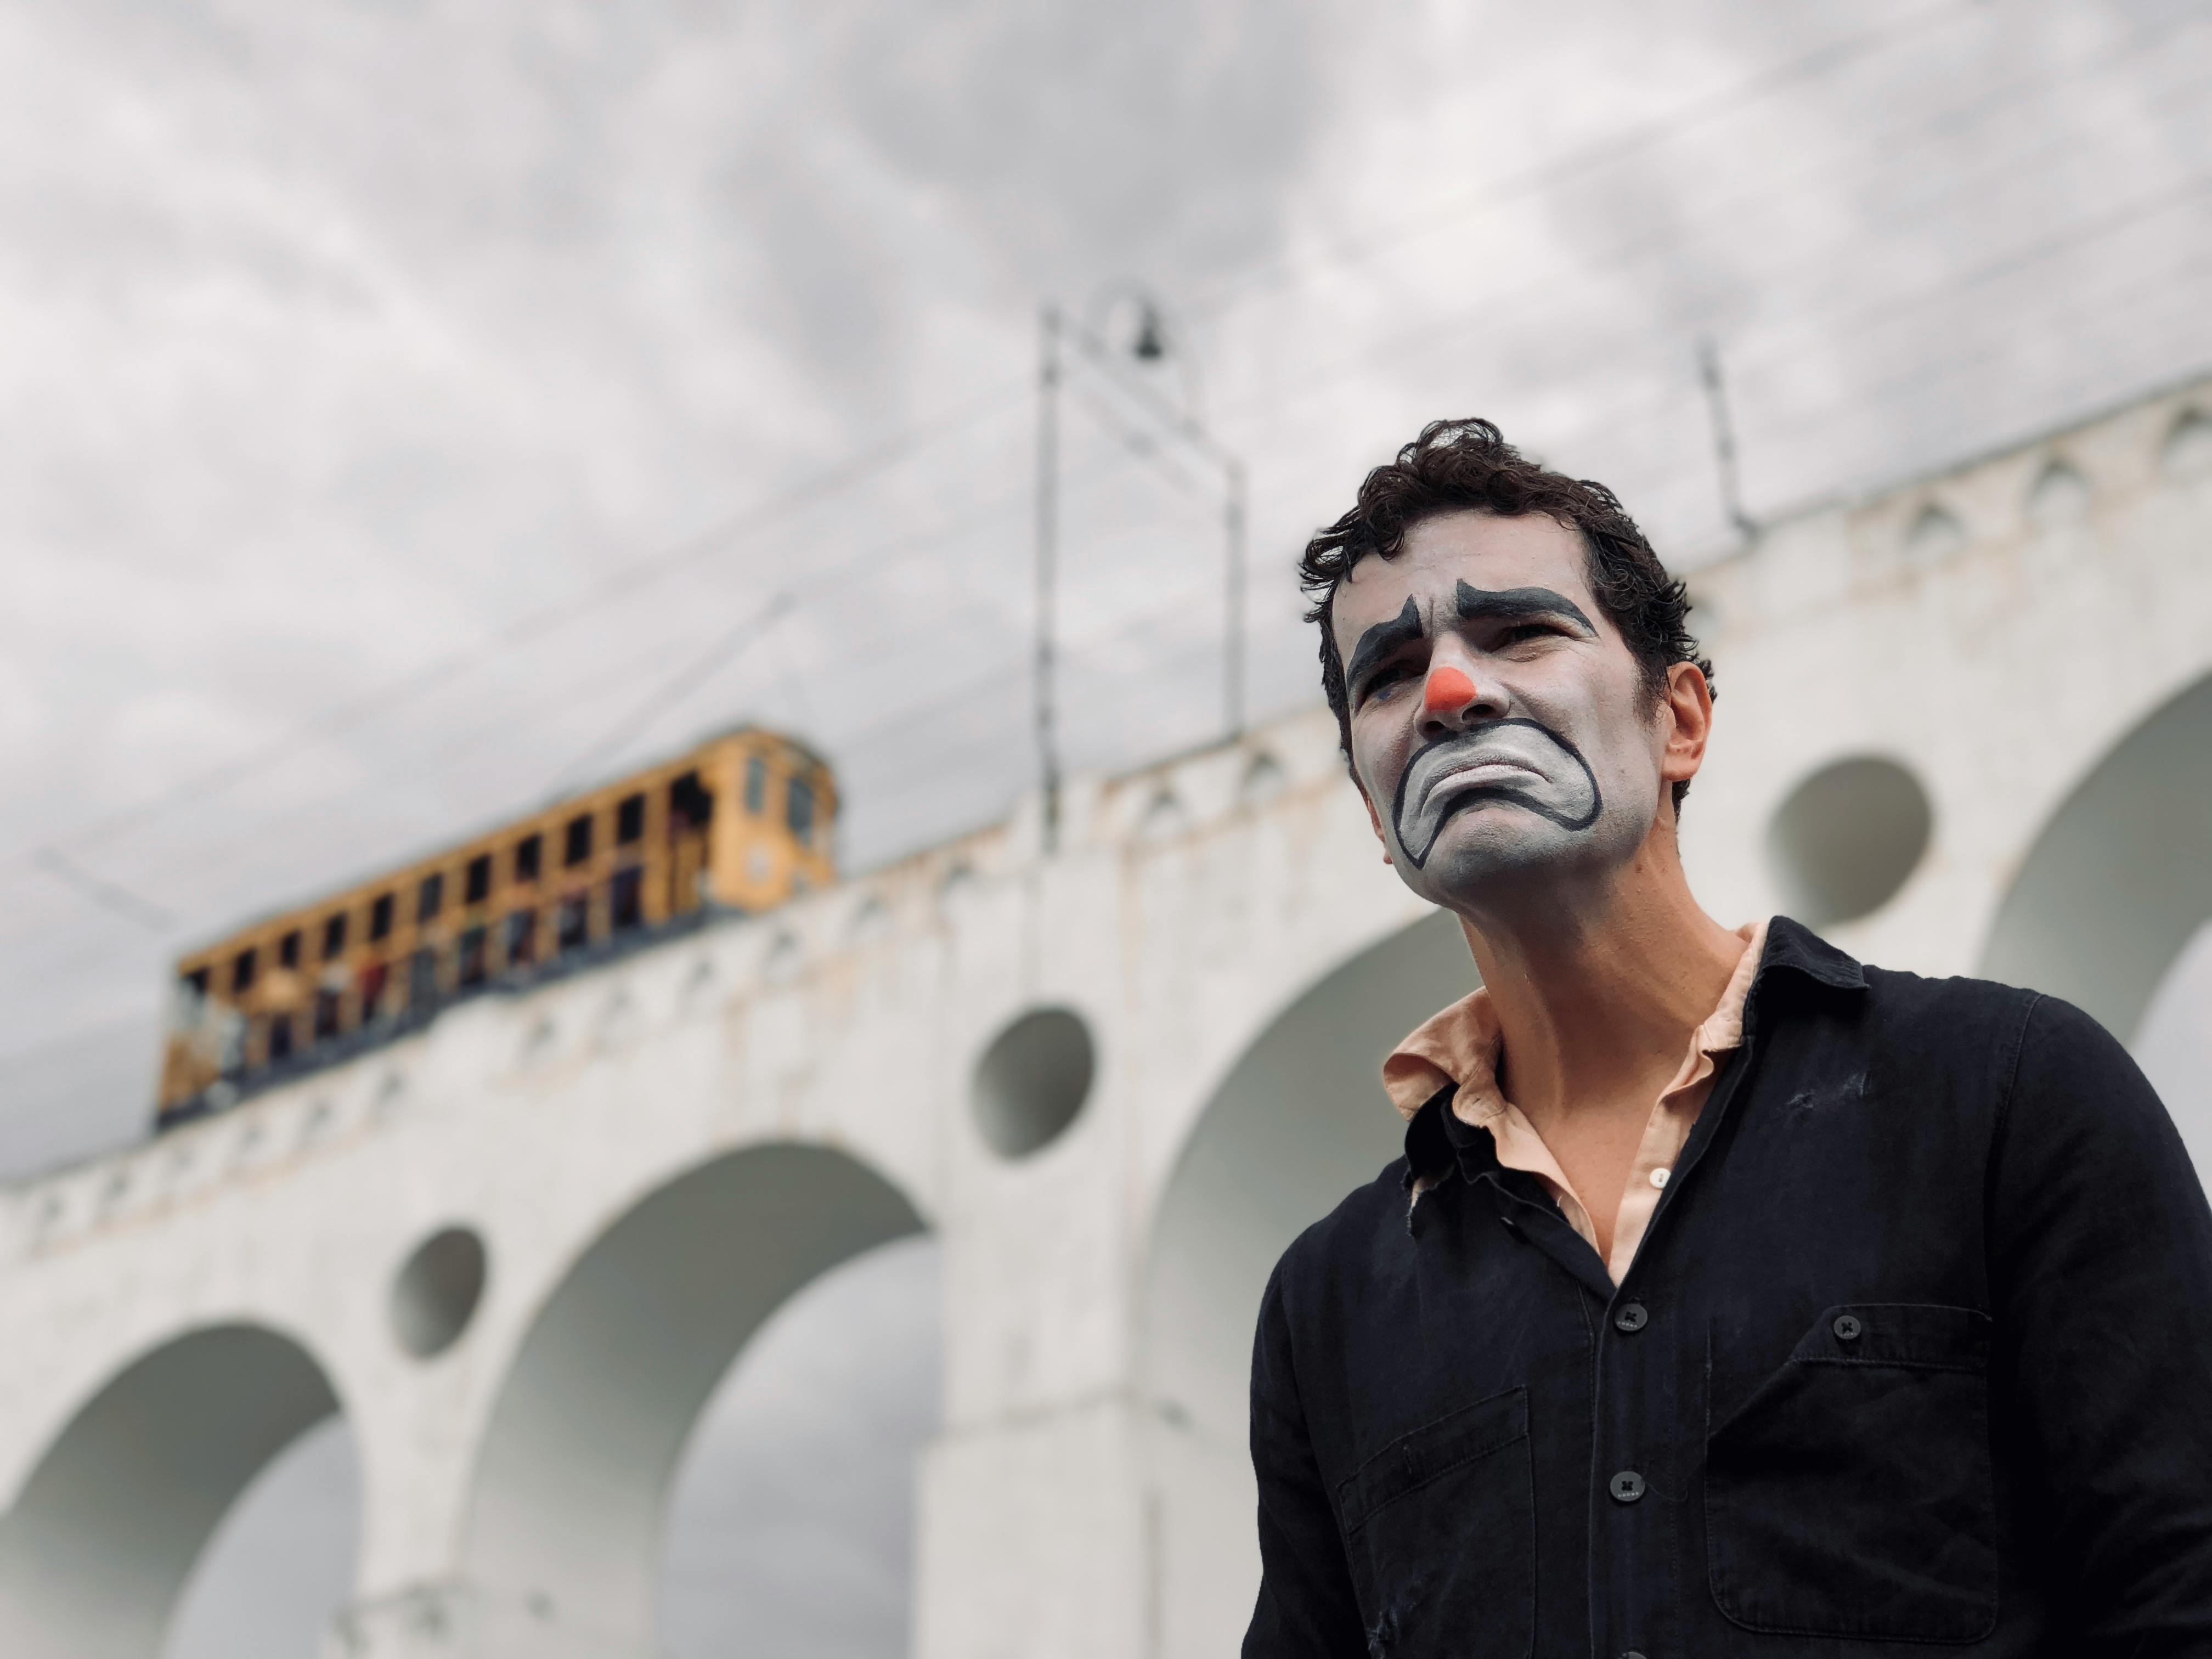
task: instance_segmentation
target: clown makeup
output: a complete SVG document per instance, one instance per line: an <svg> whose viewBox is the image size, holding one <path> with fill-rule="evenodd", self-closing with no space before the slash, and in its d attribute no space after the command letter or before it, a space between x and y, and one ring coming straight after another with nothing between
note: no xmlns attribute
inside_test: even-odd
<svg viewBox="0 0 2212 1659"><path fill-rule="evenodd" d="M1333 620L1346 668L1354 764L1400 875L1422 896L1457 908L1479 902L1481 889L1510 873L1520 891L1547 867L1587 866L1632 857L1658 812L1663 743L1640 665L1593 597L1580 537L1548 519L1460 513L1417 524L1395 557L1364 559L1338 590Z"/></svg>
<svg viewBox="0 0 2212 1659"><path fill-rule="evenodd" d="M1416 869L1424 865L1442 830L1454 815L1491 803L1516 805L1573 833L1594 825L1603 806L1602 796L1589 765L1570 741L1534 720L1508 717L1438 738L1418 752L1401 775L1391 815L1400 848Z"/></svg>

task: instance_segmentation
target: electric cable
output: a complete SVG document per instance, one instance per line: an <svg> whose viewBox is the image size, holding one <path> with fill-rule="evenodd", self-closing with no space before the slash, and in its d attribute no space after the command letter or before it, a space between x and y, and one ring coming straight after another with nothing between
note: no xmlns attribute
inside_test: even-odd
<svg viewBox="0 0 2212 1659"><path fill-rule="evenodd" d="M529 641L603 605L612 598L665 577L734 544L755 538L818 501L834 498L859 480L905 459L928 443L976 425L1027 398L1025 380L1001 383L955 410L858 453L659 554L646 556L588 585L570 598L525 614L471 645L369 693L343 701L289 731L285 735L138 805L117 811L50 840L82 849L135 827L173 806L220 793L253 775L290 757L303 739L358 725L458 678L482 663L486 653ZM35 848L17 855L35 857Z"/></svg>
<svg viewBox="0 0 2212 1659"><path fill-rule="evenodd" d="M1600 141L1556 163L1548 171L1552 182L1573 176L1576 173L1593 169L1610 159L1619 159L1647 143L1662 142L1720 116L1730 94L1741 97L1747 108L1759 100L1755 83L1765 78L1790 76L1800 72L1809 76L1822 56L1839 50L1832 46L1805 55L1756 76L1749 77L1693 104L1685 111L1675 112L1681 124L1677 131L1652 134L1653 123L1636 124L1606 140ZM520 629L517 642L526 642L549 631L564 618L555 618L544 628L534 629L529 626L536 619L550 616L550 612L537 612L495 634L489 642L471 648L468 662L455 666L451 672L441 672L446 665L434 665L422 675L423 690L430 690L458 676L461 669L478 662L484 649L504 649L504 638L510 631ZM292 752L297 743L326 731L343 730L359 721L343 718L348 709L343 708L318 717L272 747L283 752L267 754L261 764L271 764ZM161 805L170 798L167 796L94 823L76 839L79 846L120 832L116 821L133 817L143 822L147 809ZM1881 38L1893 31L1889 25L1854 37L1841 62L1857 61L1881 50ZM1965 15L1978 8L1971 4L1928 7L1914 15L1931 29L1937 22L1954 15ZM182 794L181 805L221 793L237 779L217 778L212 787L202 791L193 791L189 782L170 795ZM1468 213L1479 212L1496 198L1502 186L1495 182L1480 189L1468 200ZM1370 238L1354 251L1358 258L1334 261L1334 264L1365 262L1376 253L1378 245ZM867 474L864 468L849 477L836 477L836 473L824 477L836 477L836 483L824 497L828 498ZM1027 398L1028 386L1026 378L1018 382L1010 383L1012 394L1006 397L1006 406ZM1765 341L1767 356L1760 357L1755 346L1752 349L1753 362L1788 362L1790 357L1777 353L1771 341ZM1408 238L1443 226L1426 214L1419 224L1407 227ZM1743 340L1729 342L1731 372L1735 372L1742 358ZM1768 442L1774 428L1762 427L1747 434L1757 442ZM1530 181L1522 187L1524 193L1531 193L1542 184L1533 170L1523 177ZM779 514L780 503L773 497L755 512ZM595 607L600 602L595 593L571 613L577 614ZM421 694L404 683L397 693L402 700ZM1272 405L1272 411L1279 420L1286 412L1279 399ZM738 532L747 540L758 526L745 524ZM2154 273L2150 281L2171 281L2171 273ZM378 693L379 708L390 706L385 700L391 692ZM681 547L661 557L674 559L684 556ZM241 778L262 768L258 765L238 775ZM1747 338L1757 341L1764 339L1755 330ZM44 848L33 848L30 856L36 860ZM619 582L621 572L606 580ZM2096 234L2092 231L2081 233L2085 236ZM1364 365L1371 368L1371 356ZM334 714L340 717L334 721L330 719ZM658 560L650 560L640 562L653 563ZM131 827L125 822L121 828ZM1504 185L1512 185L1510 179Z"/></svg>
<svg viewBox="0 0 2212 1659"><path fill-rule="evenodd" d="M1811 81L1952 23L1970 20L1987 9L1982 0L1942 0L1902 18L1763 68L1665 114L1636 122L1586 143L1567 155L1533 164L1361 234L1358 241L1326 252L1283 258L1188 299L1184 308L1195 314L1217 312L1256 289L1326 264L1333 268L1367 262L1385 249L1417 238L1506 201L1531 196L1573 175L1636 155L1796 85Z"/></svg>
<svg viewBox="0 0 2212 1659"><path fill-rule="evenodd" d="M1283 384L1279 382L1231 407L1231 410L1262 407L1274 413L1401 351L1431 350L1442 337L1510 316L1517 332L1529 332L1543 316L1579 310L1578 296L1562 296L1560 273L1541 271L1402 328L1379 342L1368 340L1333 363ZM1600 267L1615 282L1638 264L1650 263L1680 250L1688 240L1677 227L1607 251ZM1769 270L1742 279L1771 293L1798 274L1832 269L1838 252L1858 239L1847 230L1796 254L1781 270ZM2015 173L2041 154L2062 154L2079 144L2079 135L2062 135L2027 156L2010 155L1999 157L1985 171L2000 175ZM1952 198L1978 189L1979 180L1969 176L1935 201L1925 217L1933 218ZM1802 311L1792 313L1790 325L1802 332L1823 314ZM1516 307L1514 301L1524 299L1546 301L1534 319ZM2185 89L2200 94L2212 80L2201 77ZM1587 261L1571 268L1579 276L1592 268ZM1725 205L1740 210L1741 199Z"/></svg>

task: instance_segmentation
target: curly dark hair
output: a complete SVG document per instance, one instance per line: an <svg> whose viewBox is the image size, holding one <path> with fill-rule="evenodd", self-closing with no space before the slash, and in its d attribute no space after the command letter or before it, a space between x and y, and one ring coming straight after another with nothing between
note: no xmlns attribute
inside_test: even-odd
<svg viewBox="0 0 2212 1659"><path fill-rule="evenodd" d="M1408 532L1423 520L1449 512L1474 510L1507 518L1539 513L1579 533L1586 548L1590 584L1642 666L1645 686L1655 704L1664 693L1668 669L1678 661L1692 663L1712 687L1715 670L1686 626L1690 604L1685 583L1672 577L1613 493L1601 483L1570 478L1522 455L1487 419L1433 421L1390 462L1375 468L1364 477L1353 507L1307 544L1298 563L1301 586L1314 599L1306 619L1319 623L1323 690L1337 721L1347 765L1351 759L1351 733L1344 665L1332 631L1333 605L1337 589L1360 560L1370 555L1395 557ZM1686 780L1672 789L1677 815L1689 787Z"/></svg>

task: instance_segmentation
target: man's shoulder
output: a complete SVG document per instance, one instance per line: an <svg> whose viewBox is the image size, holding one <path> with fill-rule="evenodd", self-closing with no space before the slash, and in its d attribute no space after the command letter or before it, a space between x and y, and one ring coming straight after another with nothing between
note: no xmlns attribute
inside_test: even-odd
<svg viewBox="0 0 2212 1659"><path fill-rule="evenodd" d="M1375 1177L1347 1194L1327 1215L1305 1227L1279 1256L1273 1274L1285 1297L1299 1300L1327 1285L1360 1278L1378 1264L1378 1254L1405 1236L1412 1195L1407 1178L1407 1159L1402 1155L1389 1163Z"/></svg>
<svg viewBox="0 0 2212 1659"><path fill-rule="evenodd" d="M2040 993L1995 981L1969 976L1930 977L1910 971L1865 964L1862 967L1871 1000L1892 1018L1942 1023L1962 1019L2021 1022L2036 1003L2045 1000Z"/></svg>
<svg viewBox="0 0 2212 1659"><path fill-rule="evenodd" d="M2123 1045L2094 1017L2057 996L2007 983L1970 976L1935 977L1871 966L1864 967L1872 1059L1877 1068L1981 1082L2005 1097L2025 1071L2056 1073L2081 1085L2140 1075Z"/></svg>

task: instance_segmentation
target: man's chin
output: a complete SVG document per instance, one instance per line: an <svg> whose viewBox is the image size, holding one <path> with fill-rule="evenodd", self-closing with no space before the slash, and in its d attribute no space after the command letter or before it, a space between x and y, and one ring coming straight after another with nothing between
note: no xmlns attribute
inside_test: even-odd
<svg viewBox="0 0 2212 1659"><path fill-rule="evenodd" d="M1580 863L1586 850L1558 826L1524 811L1491 805L1458 814L1443 826L1411 884L1440 902L1474 898L1504 883L1536 879L1553 871L1562 874Z"/></svg>

